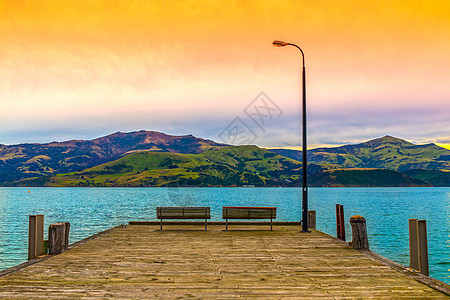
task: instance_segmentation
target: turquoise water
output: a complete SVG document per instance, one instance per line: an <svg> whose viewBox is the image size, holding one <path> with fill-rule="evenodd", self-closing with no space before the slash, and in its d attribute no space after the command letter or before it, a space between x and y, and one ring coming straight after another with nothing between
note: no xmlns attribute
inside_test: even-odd
<svg viewBox="0 0 450 300"><path fill-rule="evenodd" d="M70 243L74 242L111 227L137 220L156 220L156 206L211 206L212 220L221 220L221 206L277 206L277 221L299 221L301 213L300 189L296 188L0 188L0 270L27 261L28 214L44 214L45 228L51 223L60 222L71 222ZM450 188L309 188L309 210L317 210L317 229L335 236L335 203L343 204L346 222L346 231L347 241L351 239L351 231L348 219L354 215L362 215L367 219L370 249L405 266L409 265L408 218L427 219L430 271L430 275L450 284Z"/></svg>

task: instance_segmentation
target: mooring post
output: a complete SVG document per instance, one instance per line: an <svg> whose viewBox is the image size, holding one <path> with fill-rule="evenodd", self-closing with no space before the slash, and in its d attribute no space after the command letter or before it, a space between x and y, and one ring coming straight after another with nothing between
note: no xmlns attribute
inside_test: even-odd
<svg viewBox="0 0 450 300"><path fill-rule="evenodd" d="M340 212L340 204L337 204L335 205L336 209L336 230L337 234L336 236L339 240L340 238L340 228L341 228L339 212Z"/></svg>
<svg viewBox="0 0 450 300"><path fill-rule="evenodd" d="M52 255L60 254L66 250L68 246L68 238L70 223L66 222L64 223L60 223L50 224L49 229L48 242L49 254Z"/></svg>
<svg viewBox="0 0 450 300"><path fill-rule="evenodd" d="M427 237L426 220L409 219L409 227L410 249L410 267L414 269L427 276L429 275L428 252Z"/></svg>
<svg viewBox="0 0 450 300"><path fill-rule="evenodd" d="M368 236L367 235L366 221L364 217L357 215L358 216L353 216L350 218L350 222L352 229L352 246L354 249L361 250L369 250Z"/></svg>
<svg viewBox="0 0 450 300"><path fill-rule="evenodd" d="M312 229L316 229L316 212L315 210L311 210L309 211L308 212L308 228Z"/></svg>
<svg viewBox="0 0 450 300"><path fill-rule="evenodd" d="M44 253L44 245L43 241L44 235L44 215L36 215L36 256L42 256Z"/></svg>
<svg viewBox="0 0 450 300"><path fill-rule="evenodd" d="M420 262L419 266L419 270L423 275L429 276L428 252L427 237L426 220L419 220L418 222L419 244Z"/></svg>
<svg viewBox="0 0 450 300"><path fill-rule="evenodd" d="M336 205L336 218L337 234L337 238L342 240L345 241L345 229L344 212L343 205L337 204Z"/></svg>
<svg viewBox="0 0 450 300"><path fill-rule="evenodd" d="M419 253L418 232L418 219L409 219L409 238L410 260L410 267L416 270L419 270Z"/></svg>
<svg viewBox="0 0 450 300"><path fill-rule="evenodd" d="M30 215L29 218L29 228L28 247L28 260L36 259L36 215Z"/></svg>

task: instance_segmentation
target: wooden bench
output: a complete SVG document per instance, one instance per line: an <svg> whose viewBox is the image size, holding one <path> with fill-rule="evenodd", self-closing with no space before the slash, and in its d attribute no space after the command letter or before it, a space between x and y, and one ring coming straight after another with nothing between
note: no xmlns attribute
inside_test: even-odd
<svg viewBox="0 0 450 300"><path fill-rule="evenodd" d="M271 231L272 229L272 220L276 218L276 207L223 207L223 219L226 219L226 230L228 230L228 219L270 219Z"/></svg>
<svg viewBox="0 0 450 300"><path fill-rule="evenodd" d="M163 219L205 219L205 232L207 229L207 219L210 219L210 207L157 207L157 218L160 219L160 230L162 230L162 224Z"/></svg>

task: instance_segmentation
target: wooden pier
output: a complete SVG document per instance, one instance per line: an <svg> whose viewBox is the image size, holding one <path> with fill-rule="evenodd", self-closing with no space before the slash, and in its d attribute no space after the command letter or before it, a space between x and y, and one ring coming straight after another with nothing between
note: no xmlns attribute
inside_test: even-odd
<svg viewBox="0 0 450 300"><path fill-rule="evenodd" d="M208 224L208 232L200 225L165 225L162 232L156 222L154 225L132 225L115 229L70 249L62 254L53 256L0 277L0 299L103 299L107 298L130 299L152 299L192 298L211 299L247 298L277 299L282 298L307 299L375 298L432 299L448 299L447 295L413 279L392 268L369 257L362 252L355 250L334 238L315 230L311 233L300 233L301 227L275 224L272 232L269 225L240 225L230 224L227 232L224 225Z"/></svg>

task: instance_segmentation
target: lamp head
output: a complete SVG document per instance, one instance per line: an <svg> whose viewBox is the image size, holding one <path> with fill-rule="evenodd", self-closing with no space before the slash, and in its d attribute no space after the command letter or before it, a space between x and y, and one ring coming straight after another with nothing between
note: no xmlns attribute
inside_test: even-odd
<svg viewBox="0 0 450 300"><path fill-rule="evenodd" d="M283 47L287 45L288 45L290 44L282 41L274 40L273 42L273 46L278 47Z"/></svg>

